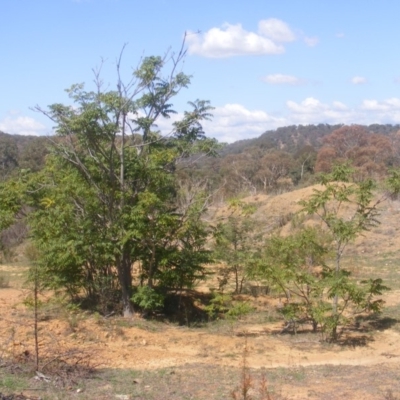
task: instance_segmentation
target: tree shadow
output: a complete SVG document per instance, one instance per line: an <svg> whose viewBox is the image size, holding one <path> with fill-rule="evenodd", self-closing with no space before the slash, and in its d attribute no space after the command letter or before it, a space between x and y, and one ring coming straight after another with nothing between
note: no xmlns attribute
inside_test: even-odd
<svg viewBox="0 0 400 400"><path fill-rule="evenodd" d="M355 324L355 330L362 332L369 332L378 330L383 331L381 330L386 330L391 328L400 322L398 319L387 316L383 316L378 314L371 314L373 315L361 316L357 317Z"/></svg>
<svg viewBox="0 0 400 400"><path fill-rule="evenodd" d="M374 338L368 335L348 335L344 336L345 335L341 336L337 339L336 344L337 344L344 347L349 347L353 348L360 347L364 347L366 346L370 343L374 341Z"/></svg>
<svg viewBox="0 0 400 400"><path fill-rule="evenodd" d="M371 333L378 331L386 330L391 328L399 322L397 319L377 314L373 314L371 315L365 315L357 317L354 325L350 326L343 330L340 336L336 342L337 344L354 348L366 346L375 340Z"/></svg>
<svg viewBox="0 0 400 400"><path fill-rule="evenodd" d="M166 297L162 314L157 315L157 319L167 322L177 323L182 326L200 327L210 319L207 313L204 309L204 304L208 304L211 298L211 294L202 293L190 290L182 290L175 293L169 293Z"/></svg>

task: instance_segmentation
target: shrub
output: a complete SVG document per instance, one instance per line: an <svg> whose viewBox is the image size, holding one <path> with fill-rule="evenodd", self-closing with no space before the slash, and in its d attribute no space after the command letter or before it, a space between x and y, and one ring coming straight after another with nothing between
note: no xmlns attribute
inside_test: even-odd
<svg viewBox="0 0 400 400"><path fill-rule="evenodd" d="M138 287L136 293L131 297L132 302L138 306L142 309L146 311L154 311L163 307L164 303L165 297L164 295L159 293L151 287L147 286L141 286L143 287Z"/></svg>

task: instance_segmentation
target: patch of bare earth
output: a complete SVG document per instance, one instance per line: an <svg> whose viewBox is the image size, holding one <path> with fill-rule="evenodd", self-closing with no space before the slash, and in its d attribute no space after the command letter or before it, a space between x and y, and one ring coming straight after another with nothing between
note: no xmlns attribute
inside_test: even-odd
<svg viewBox="0 0 400 400"><path fill-rule="evenodd" d="M97 370L95 381L86 382L86 398L108 398L119 389L114 384L122 379L120 390L131 398L156 399L218 399L229 398L229 393L240 383L240 368L245 343L248 351L247 364L252 372L255 391L262 374L266 376L270 389L278 398L299 399L372 399L383 398L386 391L400 392L400 333L391 328L373 333L353 332L345 337L359 339L334 345L323 344L319 336L308 333L294 335L280 333L282 325L278 323L262 323L252 324L240 322L218 328L189 328L146 321L137 317L130 321L117 318L107 319L87 315L75 316L76 320L71 320L69 316L45 316L39 323L40 345L41 354L48 362L52 355L61 359L67 354L74 354L70 361L75 360L81 356ZM32 311L21 304L25 295L21 290L7 288L0 290L0 302L1 318L0 335L4 356L6 351L18 362L33 356L33 340ZM390 295L390 302L394 302L394 297Z"/></svg>

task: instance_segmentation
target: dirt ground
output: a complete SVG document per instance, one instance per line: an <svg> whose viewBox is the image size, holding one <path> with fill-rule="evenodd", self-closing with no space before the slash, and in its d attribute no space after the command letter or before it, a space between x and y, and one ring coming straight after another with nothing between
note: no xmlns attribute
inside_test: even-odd
<svg viewBox="0 0 400 400"><path fill-rule="evenodd" d="M239 384L240 366L243 361L243 348L247 348L247 364L254 373L255 381L261 370L272 377L275 371L280 371L282 376L279 382L275 381L275 390L279 390L284 399L327 399L331 398L362 399L390 398L387 390L392 390L393 394L400 393L400 332L391 328L370 332L355 332L344 336L352 340L333 345L322 342L320 336L308 333L290 334L281 334L282 324L278 322L253 323L249 320L235 323L216 323L211 326L198 328L184 327L170 324L150 322L137 317L131 320L116 318L105 319L99 316L75 314L55 315L53 310L45 312L41 311L39 326L40 348L44 357L49 358L49 352L55 356L75 352L75 356L82 356L86 362L100 370L105 369L137 371L141 373L154 373L161 370L179 372L185 380L195 379L198 383L206 371L215 370L215 375L227 370L236 379L226 382L227 386ZM0 288L0 302L1 318L0 335L3 351L20 361L33 356L33 331L32 312L23 305L26 294L25 290L12 288ZM399 301L400 290L388 295L389 305ZM226 388L226 395L218 398L229 398L229 390L234 390L233 386ZM142 397L146 398L163 399L162 395L157 394L162 397ZM186 397L202 399L206 397Z"/></svg>

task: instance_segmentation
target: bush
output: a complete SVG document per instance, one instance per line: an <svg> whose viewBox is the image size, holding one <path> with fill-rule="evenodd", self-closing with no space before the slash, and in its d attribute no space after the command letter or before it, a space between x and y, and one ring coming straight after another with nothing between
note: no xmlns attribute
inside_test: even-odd
<svg viewBox="0 0 400 400"><path fill-rule="evenodd" d="M138 306L142 309L146 311L154 311L163 307L164 305L165 296L157 292L152 288L148 286L141 286L143 287L138 287L136 293L131 297L132 302Z"/></svg>
<svg viewBox="0 0 400 400"><path fill-rule="evenodd" d="M229 319L239 319L253 310L253 308L249 303L241 301L234 301L232 295L225 294L219 293L213 293L213 297L210 301L209 305L206 306L205 309L210 319L215 319L227 317Z"/></svg>

